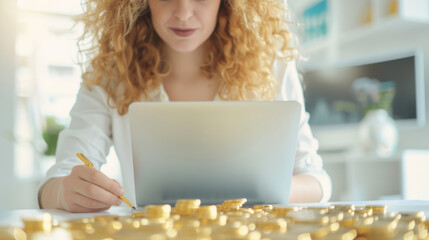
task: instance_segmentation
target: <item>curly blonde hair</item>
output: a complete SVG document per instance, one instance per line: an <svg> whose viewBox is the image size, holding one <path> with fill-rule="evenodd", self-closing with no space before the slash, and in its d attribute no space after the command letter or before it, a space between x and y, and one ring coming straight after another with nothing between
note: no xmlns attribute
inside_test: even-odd
<svg viewBox="0 0 429 240"><path fill-rule="evenodd" d="M77 18L78 22L84 22L84 32L79 41L80 53L89 57L92 68L85 71L82 76L84 86L99 85L107 92L109 107L116 108L120 115L127 114L130 103L140 101L143 96L150 101L149 92L160 87L163 77L167 76L169 72L161 72L161 40L153 28L147 0L85 0L85 12ZM291 45L291 35L286 22L286 7L277 0L221 0L216 27L209 39L209 51L205 62L200 68L203 74L208 77L218 76L221 80L218 93L220 98L224 100L272 100L274 96L274 89L276 82L272 72L273 64L276 58L291 59L295 58L295 50ZM86 48L81 47L88 44L92 47Z"/></svg>

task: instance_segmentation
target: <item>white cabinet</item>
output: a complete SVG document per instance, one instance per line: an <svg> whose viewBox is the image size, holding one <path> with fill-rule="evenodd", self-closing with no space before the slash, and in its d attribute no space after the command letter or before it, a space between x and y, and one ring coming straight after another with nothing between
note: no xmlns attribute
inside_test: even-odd
<svg viewBox="0 0 429 240"><path fill-rule="evenodd" d="M333 193L330 201L359 201L385 199L392 199L401 198L402 194L401 156L399 153L387 158L380 158L374 155L367 155L351 151L352 152L330 153L320 154L324 160L324 165L326 170L331 177L333 185Z"/></svg>
<svg viewBox="0 0 429 240"><path fill-rule="evenodd" d="M321 61L330 60L332 61L357 55L363 47L370 48L380 42L387 43L398 36L403 34L404 30L409 31L418 31L425 28L429 28L429 0L317 0L289 0L290 6L298 18L298 22L302 24L304 39L302 49L303 55L313 61L317 60Z"/></svg>

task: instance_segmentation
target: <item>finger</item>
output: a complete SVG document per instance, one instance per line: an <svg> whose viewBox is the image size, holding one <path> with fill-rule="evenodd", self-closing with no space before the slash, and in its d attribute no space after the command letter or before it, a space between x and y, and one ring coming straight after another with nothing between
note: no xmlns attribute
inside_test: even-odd
<svg viewBox="0 0 429 240"><path fill-rule="evenodd" d="M74 190L78 193L82 195L107 204L112 205L119 205L122 201L119 197L103 188L99 187L99 186L84 180L80 180L82 181L77 181L75 184L75 188Z"/></svg>
<svg viewBox="0 0 429 240"><path fill-rule="evenodd" d="M80 166L83 168L79 170L79 176L84 180L92 183L95 184L100 187L105 189L110 192L118 196L123 196L124 192L123 188L115 181L111 179L101 172L93 168L88 167L84 166Z"/></svg>
<svg viewBox="0 0 429 240"><path fill-rule="evenodd" d="M71 205L72 204L78 205L89 209L99 209L110 208L111 206L111 205L97 200L83 195L79 193L75 193L71 201Z"/></svg>
<svg viewBox="0 0 429 240"><path fill-rule="evenodd" d="M107 210L111 207L102 208L98 209L92 209L81 206L77 204L70 204L69 209L66 209L67 211L75 213L83 213L98 212Z"/></svg>

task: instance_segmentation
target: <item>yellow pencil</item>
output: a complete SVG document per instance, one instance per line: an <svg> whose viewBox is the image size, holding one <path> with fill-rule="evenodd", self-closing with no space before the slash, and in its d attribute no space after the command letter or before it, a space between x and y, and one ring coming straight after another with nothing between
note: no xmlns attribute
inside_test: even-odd
<svg viewBox="0 0 429 240"><path fill-rule="evenodd" d="M81 153L77 153L76 155L86 166L94 168L93 164L85 155ZM133 209L136 210L136 209L132 203L127 199L123 196L117 196L120 198L129 206Z"/></svg>

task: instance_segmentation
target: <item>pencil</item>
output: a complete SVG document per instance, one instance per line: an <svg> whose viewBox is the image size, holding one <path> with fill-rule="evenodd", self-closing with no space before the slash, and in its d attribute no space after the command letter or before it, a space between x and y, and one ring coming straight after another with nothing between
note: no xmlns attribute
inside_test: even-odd
<svg viewBox="0 0 429 240"><path fill-rule="evenodd" d="M80 153L76 153L76 155L86 166L94 168L93 164L84 154ZM121 199L130 207L134 210L136 210L135 206L127 199L123 196L117 196Z"/></svg>

